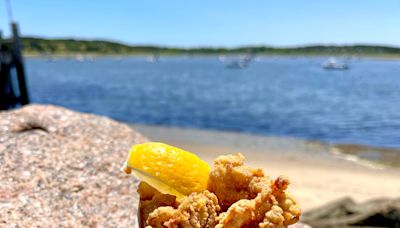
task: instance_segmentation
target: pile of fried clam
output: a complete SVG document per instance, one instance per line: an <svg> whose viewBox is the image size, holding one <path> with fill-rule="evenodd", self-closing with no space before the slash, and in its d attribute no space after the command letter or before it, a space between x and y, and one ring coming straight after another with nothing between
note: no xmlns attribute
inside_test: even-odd
<svg viewBox="0 0 400 228"><path fill-rule="evenodd" d="M177 227L196 227L200 228L211 227L221 228L230 227L286 227L297 222L300 218L301 212L300 208L295 199L286 190L290 182L288 178L284 176L280 176L274 180L265 175L261 169L249 167L244 164L245 157L238 152L237 154L220 156L216 159L207 179L206 190L195 192L182 197L171 194L164 194L154 188L145 182L141 182L138 189L140 197L140 218L143 227ZM179 175L185 175L184 172Z"/></svg>

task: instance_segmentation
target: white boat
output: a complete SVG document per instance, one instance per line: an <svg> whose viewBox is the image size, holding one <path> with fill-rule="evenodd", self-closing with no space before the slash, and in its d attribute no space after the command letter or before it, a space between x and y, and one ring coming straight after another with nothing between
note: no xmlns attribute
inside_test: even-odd
<svg viewBox="0 0 400 228"><path fill-rule="evenodd" d="M329 70L345 70L349 69L349 66L347 64L343 63L337 63L335 59L333 58L332 58L327 61L327 62L323 64L323 68Z"/></svg>
<svg viewBox="0 0 400 228"><path fill-rule="evenodd" d="M83 55L77 55L76 57L75 55L75 60L79 62L83 62L85 59Z"/></svg>
<svg viewBox="0 0 400 228"><path fill-rule="evenodd" d="M159 56L155 54L151 56L150 56L145 60L150 63L155 63L159 61Z"/></svg>
<svg viewBox="0 0 400 228"><path fill-rule="evenodd" d="M235 69L240 69L247 68L249 64L253 59L254 55L252 53L251 55L247 55L239 59L235 60L232 61L225 65L226 68Z"/></svg>
<svg viewBox="0 0 400 228"><path fill-rule="evenodd" d="M235 69L242 69L247 67L248 66L248 62L247 61L239 60L234 60L224 66L226 66L226 68Z"/></svg>

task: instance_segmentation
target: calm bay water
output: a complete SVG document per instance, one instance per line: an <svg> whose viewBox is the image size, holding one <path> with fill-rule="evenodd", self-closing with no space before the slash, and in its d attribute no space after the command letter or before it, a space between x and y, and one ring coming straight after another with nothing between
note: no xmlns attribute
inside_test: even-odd
<svg viewBox="0 0 400 228"><path fill-rule="evenodd" d="M350 69L346 71L328 71L320 68L326 58L265 57L252 62L248 69L228 69L215 57L197 57L193 58L173 57L162 57L158 63L148 63L144 57L131 57L119 58L107 57L81 62L66 59L50 62L44 59L32 58L26 60L30 93L33 102L60 105L76 110L108 116L117 120L136 123L238 131L265 135L284 136L318 140L333 143L347 143L400 148L400 61L392 61L361 59L349 60Z"/></svg>

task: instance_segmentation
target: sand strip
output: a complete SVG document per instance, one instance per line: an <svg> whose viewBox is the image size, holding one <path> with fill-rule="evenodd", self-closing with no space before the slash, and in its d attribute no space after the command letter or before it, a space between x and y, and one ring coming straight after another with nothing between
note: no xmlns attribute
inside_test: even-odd
<svg viewBox="0 0 400 228"><path fill-rule="evenodd" d="M281 174L289 176L292 181L291 191L298 199L300 203L305 210L319 206L342 197L349 196L359 202L374 198L387 197L400 197L400 169L386 167L374 166L368 163L363 164L357 161L345 160L336 156L325 146L321 144L299 140L274 137L267 137L217 131L199 130L153 126L133 125L134 128L152 140L163 142L183 148L194 153L211 164L212 160L218 155L230 153L241 152L246 156L248 164L255 166L262 167L266 173L272 177L276 177Z"/></svg>

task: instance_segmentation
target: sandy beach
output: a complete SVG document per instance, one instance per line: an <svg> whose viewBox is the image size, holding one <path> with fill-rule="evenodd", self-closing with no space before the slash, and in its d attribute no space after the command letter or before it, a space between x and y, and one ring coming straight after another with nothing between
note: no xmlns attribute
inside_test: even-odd
<svg viewBox="0 0 400 228"><path fill-rule="evenodd" d="M344 156L338 156L332 149L323 144L299 140L274 137L268 137L217 131L184 129L178 128L153 126L133 125L134 128L154 141L164 142L187 150L197 154L198 156L211 164L214 158L222 154L240 152L245 155L249 165L263 168L266 174L273 178L279 175L288 175L292 182L290 190L298 199L304 210L308 210L343 197L349 196L357 202L362 202L370 199L386 197L400 198L400 169L381 166L366 161L358 160L354 157Z"/></svg>

